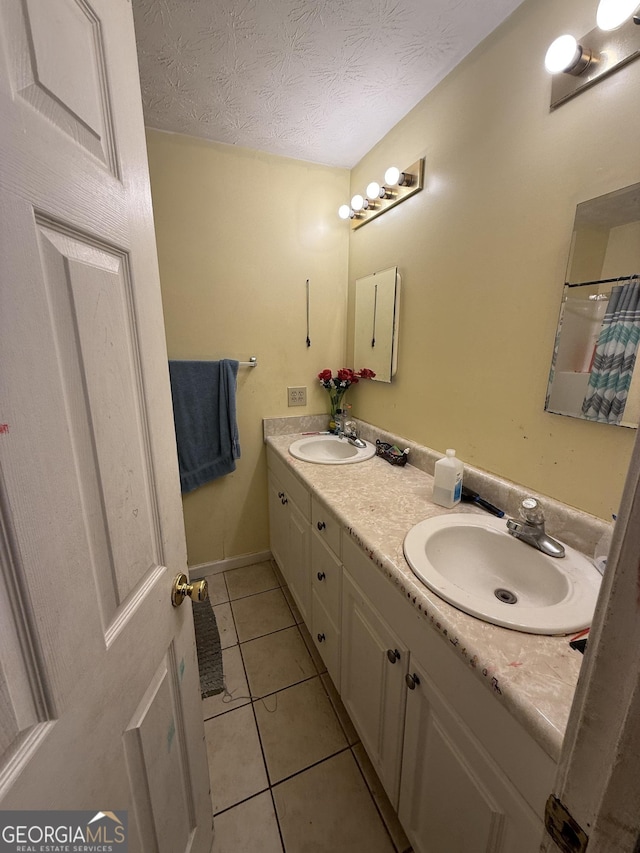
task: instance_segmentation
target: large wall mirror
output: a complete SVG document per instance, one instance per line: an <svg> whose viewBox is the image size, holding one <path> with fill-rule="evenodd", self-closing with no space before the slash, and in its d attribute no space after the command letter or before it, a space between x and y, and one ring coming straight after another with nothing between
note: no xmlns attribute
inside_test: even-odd
<svg viewBox="0 0 640 853"><path fill-rule="evenodd" d="M640 420L640 366L636 357L640 338L640 183L582 203L577 207L545 407L547 411L598 422L637 428Z"/></svg>
<svg viewBox="0 0 640 853"><path fill-rule="evenodd" d="M356 369L367 368L373 370L376 374L375 381L390 382L397 369L397 354L400 284L400 278L397 268L393 267L356 280L355 295L354 364Z"/></svg>

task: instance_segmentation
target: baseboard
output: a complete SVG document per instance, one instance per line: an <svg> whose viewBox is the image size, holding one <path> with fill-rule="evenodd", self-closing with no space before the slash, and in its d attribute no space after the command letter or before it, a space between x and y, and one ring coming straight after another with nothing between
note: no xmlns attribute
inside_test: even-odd
<svg viewBox="0 0 640 853"><path fill-rule="evenodd" d="M217 561L200 564L189 567L189 575L190 579L199 578L216 574L226 571L270 560L272 556L270 551L266 551L242 555Z"/></svg>

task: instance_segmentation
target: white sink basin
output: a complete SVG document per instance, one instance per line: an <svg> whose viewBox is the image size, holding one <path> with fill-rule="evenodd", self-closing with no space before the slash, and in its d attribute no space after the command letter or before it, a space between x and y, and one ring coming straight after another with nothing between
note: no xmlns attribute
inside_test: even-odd
<svg viewBox="0 0 640 853"><path fill-rule="evenodd" d="M289 452L296 458L308 462L323 464L347 464L365 461L373 457L376 451L373 444L365 442L365 448L357 448L346 439L332 434L326 435L316 435L302 438L295 441L289 446Z"/></svg>
<svg viewBox="0 0 640 853"><path fill-rule="evenodd" d="M435 593L459 609L490 623L529 633L554 635L576 632L591 624L601 580L601 576L590 561L580 553L565 545L565 556L561 558L550 557L510 535L504 519L461 513L440 516L423 521L411 528L404 541L404 554L415 575Z"/></svg>

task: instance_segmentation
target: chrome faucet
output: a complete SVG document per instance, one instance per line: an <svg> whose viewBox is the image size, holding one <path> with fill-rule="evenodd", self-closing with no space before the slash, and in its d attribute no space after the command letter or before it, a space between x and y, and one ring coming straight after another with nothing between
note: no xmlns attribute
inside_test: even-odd
<svg viewBox="0 0 640 853"><path fill-rule="evenodd" d="M534 497L527 497L522 502L520 509L520 520L509 518L507 522L507 527L510 534L531 546L550 556L560 558L565 556L564 546L546 534L544 515L539 503Z"/></svg>
<svg viewBox="0 0 640 853"><path fill-rule="evenodd" d="M354 422L346 419L346 413L341 413L338 418L337 423L337 434L340 438L344 438L351 444L356 447L361 449L366 447L366 443L358 437L356 427Z"/></svg>

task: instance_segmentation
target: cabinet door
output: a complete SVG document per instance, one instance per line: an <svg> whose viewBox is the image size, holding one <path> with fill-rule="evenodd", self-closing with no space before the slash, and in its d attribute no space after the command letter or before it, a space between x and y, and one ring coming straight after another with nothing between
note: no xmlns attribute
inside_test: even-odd
<svg viewBox="0 0 640 853"><path fill-rule="evenodd" d="M326 610L317 594L316 589L312 587L311 604L311 632L312 638L327 668L329 674L334 684L340 684L340 632Z"/></svg>
<svg viewBox="0 0 640 853"><path fill-rule="evenodd" d="M310 525L296 505L289 501L288 537L287 572L285 576L290 589L306 625L310 624L311 614L311 584L310 561Z"/></svg>
<svg viewBox="0 0 640 853"><path fill-rule="evenodd" d="M422 667L412 658L407 684L413 684L413 689L407 689L406 718L399 806L399 817L416 853L514 853L536 853L543 831L542 823L437 690Z"/></svg>
<svg viewBox="0 0 640 853"><path fill-rule="evenodd" d="M336 625L340 625L341 613L342 565L339 560L320 537L316 531L312 529L311 536L311 577L312 587L324 606L327 612Z"/></svg>
<svg viewBox="0 0 640 853"><path fill-rule="evenodd" d="M289 519L288 500L280 481L270 472L268 483L269 524L270 534L270 548L273 556L281 570L286 581L290 583L288 575L288 561L287 557L289 536Z"/></svg>
<svg viewBox="0 0 640 853"><path fill-rule="evenodd" d="M406 694L405 681L408 665L408 651L345 571L343 577L342 630L341 651L341 697L392 804L397 808Z"/></svg>

